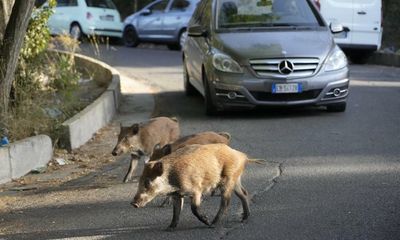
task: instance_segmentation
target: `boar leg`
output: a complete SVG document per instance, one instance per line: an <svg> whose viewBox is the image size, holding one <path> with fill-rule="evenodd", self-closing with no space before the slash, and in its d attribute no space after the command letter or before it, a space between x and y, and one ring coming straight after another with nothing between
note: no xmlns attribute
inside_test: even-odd
<svg viewBox="0 0 400 240"><path fill-rule="evenodd" d="M200 221L209 226L210 224L206 215L201 214L199 211L200 204L201 202L201 193L195 193L192 197L191 208L192 212Z"/></svg>
<svg viewBox="0 0 400 240"><path fill-rule="evenodd" d="M242 221L248 220L247 219L250 215L249 205L247 195L248 197L248 192L245 190L241 184L240 178L239 178L235 186L234 193L235 191L236 196L238 196L241 201L243 209L243 212Z"/></svg>
<svg viewBox="0 0 400 240"><path fill-rule="evenodd" d="M220 207L218 212L214 219L213 218L212 225L217 225L222 218L224 216L229 205L230 204L231 192L227 193L225 192L223 192L221 196L221 198Z"/></svg>
<svg viewBox="0 0 400 240"><path fill-rule="evenodd" d="M214 219L212 222L212 225L217 225L222 218L225 214L228 207L230 203L231 196L233 189L232 189L234 185L231 180L223 181L224 182L226 182L226 184L223 184L221 188L221 199L220 206L219 210Z"/></svg>
<svg viewBox="0 0 400 240"><path fill-rule="evenodd" d="M138 160L136 159L131 159L130 164L129 170L128 171L123 181L126 183L130 180L131 180L133 173L135 170L137 166L138 162Z"/></svg>
<svg viewBox="0 0 400 240"><path fill-rule="evenodd" d="M171 223L167 229L168 230L173 230L177 225L178 224L181 211L181 210L183 206L183 197L177 194L173 194L175 195L172 195L173 203L173 217Z"/></svg>

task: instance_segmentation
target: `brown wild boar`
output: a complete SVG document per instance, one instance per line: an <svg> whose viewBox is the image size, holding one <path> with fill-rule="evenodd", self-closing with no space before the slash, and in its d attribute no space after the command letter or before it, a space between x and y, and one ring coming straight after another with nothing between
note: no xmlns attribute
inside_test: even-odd
<svg viewBox="0 0 400 240"><path fill-rule="evenodd" d="M188 195L191 199L191 209L193 214L202 222L207 225L216 225L221 219L225 213L230 202L232 192L235 192L241 201L243 209L242 221L246 220L250 214L248 200L241 183L241 176L247 163L254 160L249 160L245 154L231 148L225 144L209 144L207 145L189 145L181 148L157 161L153 161L146 163L141 177L140 178L137 192L131 204L136 208L143 207L154 198L159 195L171 195L173 198L173 217L168 229L171 230L177 226L181 209L183 205L183 197ZM202 195L218 187L221 192L221 201L219 210L212 222L210 223L207 217L199 211Z"/></svg>
<svg viewBox="0 0 400 240"><path fill-rule="evenodd" d="M218 143L230 145L229 144L231 137L229 133L225 132L220 132L218 133L210 131L205 131L207 132L202 132L182 137L170 144L165 145L161 148L159 144L156 145L150 158L150 161L154 161L159 159L166 155L170 154L178 149L188 145L197 144L202 144L200 145Z"/></svg>
<svg viewBox="0 0 400 240"><path fill-rule="evenodd" d="M129 170L124 179L124 182L129 181L136 167L138 158L143 157L149 158L152 154L154 148L157 144L164 145L173 142L179 138L180 133L179 124L176 118L161 117L153 118L146 122L140 123L136 123L129 127L125 127L121 126L120 132L118 137L118 141L111 154L115 156L128 152L135 156L131 158L130 166Z"/></svg>
<svg viewBox="0 0 400 240"><path fill-rule="evenodd" d="M195 144L202 144L200 145L209 144L220 143L228 145L232 136L226 132L219 132L219 133L208 131L185 136L180 138L174 142L170 144L168 144L161 148L159 144L156 145L151 156L149 161L153 161L158 160L176 150L185 146ZM163 207L170 204L171 197L167 197L161 204L160 207ZM215 195L214 189L211 193L211 197Z"/></svg>

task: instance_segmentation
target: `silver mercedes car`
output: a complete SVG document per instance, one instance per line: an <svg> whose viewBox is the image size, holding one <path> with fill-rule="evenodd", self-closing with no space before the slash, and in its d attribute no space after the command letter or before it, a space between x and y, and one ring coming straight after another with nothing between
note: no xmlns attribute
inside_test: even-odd
<svg viewBox="0 0 400 240"><path fill-rule="evenodd" d="M259 106L276 106L319 105L326 106L328 111L343 112L346 108L346 99L349 93L348 63L345 55L339 47L333 41L332 33L337 33L343 31L343 26L339 23L332 23L329 27L322 18L312 0L202 0L193 14L188 26L188 37L183 49L184 86L187 96L197 91L204 95L206 114L213 114L227 109L252 108Z"/></svg>

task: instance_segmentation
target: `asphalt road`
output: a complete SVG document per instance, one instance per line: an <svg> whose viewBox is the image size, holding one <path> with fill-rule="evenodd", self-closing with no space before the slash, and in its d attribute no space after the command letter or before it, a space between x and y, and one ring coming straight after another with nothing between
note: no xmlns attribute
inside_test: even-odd
<svg viewBox="0 0 400 240"><path fill-rule="evenodd" d="M232 146L254 157L266 159L270 162L265 166L250 166L244 180L244 184L252 194L252 215L247 223L240 223L240 210L238 202L234 201L223 227L211 229L203 225L191 214L189 206L185 206L178 229L172 233L163 231L170 221L171 208L157 208L157 202L142 209L133 209L127 204L124 191L133 184L108 190L110 194L115 194L115 200L72 205L37 208L14 213L5 218L20 224L20 234L4 236L8 239L215 239L371 239L400 240L400 69L380 66L362 65L351 65L351 86L347 110L343 113L327 113L324 108L313 107L297 109L265 110L225 114L217 117L205 117L202 96L186 97L183 92L180 52L170 51L163 47L154 48L147 46L134 49L119 47L102 48L98 57L118 69L122 74L149 84L160 92L157 96L155 115L177 116L180 120L183 135L205 130L228 131L233 135ZM207 198L203 208L212 216L219 203L218 198ZM84 52L92 54L88 46Z"/></svg>

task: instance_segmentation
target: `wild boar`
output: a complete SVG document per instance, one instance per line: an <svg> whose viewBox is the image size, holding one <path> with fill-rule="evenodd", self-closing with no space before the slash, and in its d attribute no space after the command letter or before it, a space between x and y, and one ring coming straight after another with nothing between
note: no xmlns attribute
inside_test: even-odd
<svg viewBox="0 0 400 240"><path fill-rule="evenodd" d="M136 123L129 127L124 127L121 125L117 143L111 154L115 156L128 152L132 154L136 157L131 158L129 169L124 179L124 183L130 180L137 164L137 156L142 157L149 158L152 154L154 148L156 144L164 145L171 143L178 139L180 134L179 124L176 118L160 117L153 118L146 122L140 123Z"/></svg>
<svg viewBox="0 0 400 240"><path fill-rule="evenodd" d="M241 183L241 176L247 163L251 162L245 154L231 148L225 144L209 144L207 145L189 145L181 148L157 161L151 161L145 164L142 176L140 178L137 192L131 204L136 208L143 207L158 195L171 195L173 198L173 218L167 230L173 230L177 226L181 209L183 205L183 197L187 196L191 197L191 209L193 214L203 223L210 226L218 223L225 213L230 202L232 192L235 192L241 201L243 210L242 221L246 220L250 214L249 206L247 196ZM199 210L202 195L218 187L221 192L221 201L219 210L212 222L210 223L207 217Z"/></svg>
<svg viewBox="0 0 400 240"><path fill-rule="evenodd" d="M163 157L178 149L188 145L197 144L211 144L216 143L229 144L231 137L230 133L224 132L219 132L219 133L208 131L185 136L180 138L174 142L170 144L168 144L161 148L159 144L156 145L151 156L149 161L153 161L158 160ZM160 208L170 204L171 196L165 198L165 200L161 203ZM211 193L211 197L215 195L214 189Z"/></svg>
<svg viewBox="0 0 400 240"><path fill-rule="evenodd" d="M197 144L202 144L200 145L209 144L220 143L229 145L231 137L229 133L225 132L220 132L218 133L210 131L206 131L208 132L203 132L190 135L182 137L170 144L165 145L161 148L159 144L156 145L150 158L150 161L154 161L159 159L166 155L170 154L178 149L188 145Z"/></svg>

